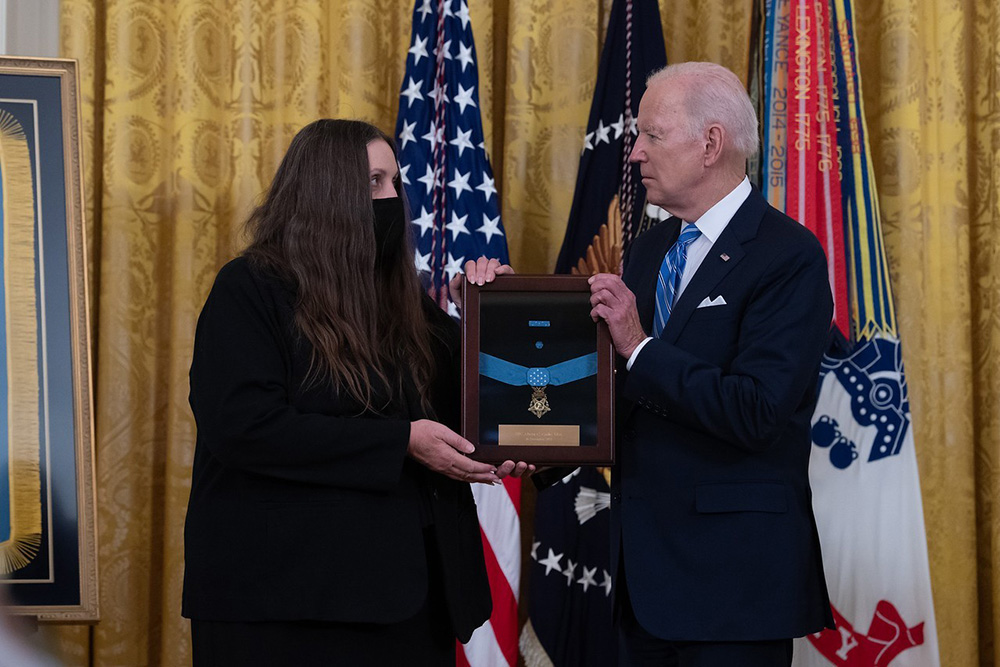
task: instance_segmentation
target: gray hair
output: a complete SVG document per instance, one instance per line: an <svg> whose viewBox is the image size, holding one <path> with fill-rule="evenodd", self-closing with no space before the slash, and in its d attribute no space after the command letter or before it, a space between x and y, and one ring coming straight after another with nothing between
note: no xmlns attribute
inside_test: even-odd
<svg viewBox="0 0 1000 667"><path fill-rule="evenodd" d="M690 121L689 130L693 137L698 137L709 124L717 123L723 126L731 138L733 147L745 158L753 157L759 149L758 121L756 111L742 83L732 71L720 65L709 62L684 62L667 66L652 73L647 79L647 87L658 81L670 81L687 78L692 84L685 87L685 107Z"/></svg>

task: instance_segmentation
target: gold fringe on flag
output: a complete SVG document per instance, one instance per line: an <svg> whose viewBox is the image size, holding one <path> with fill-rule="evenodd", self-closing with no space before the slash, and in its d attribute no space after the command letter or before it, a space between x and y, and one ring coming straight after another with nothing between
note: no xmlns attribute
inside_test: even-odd
<svg viewBox="0 0 1000 667"><path fill-rule="evenodd" d="M539 640L529 619L523 627L520 634L519 645L520 652L526 667L554 667L554 664Z"/></svg>
<svg viewBox="0 0 1000 667"><path fill-rule="evenodd" d="M10 498L0 500L9 504L10 512L10 538L0 544L0 574L8 574L28 565L38 554L42 537L41 486L40 469L38 334L35 277L35 193L28 146L22 126L8 113L0 110L0 178L2 182L2 239L6 341L6 404L8 427L5 436L9 465Z"/></svg>

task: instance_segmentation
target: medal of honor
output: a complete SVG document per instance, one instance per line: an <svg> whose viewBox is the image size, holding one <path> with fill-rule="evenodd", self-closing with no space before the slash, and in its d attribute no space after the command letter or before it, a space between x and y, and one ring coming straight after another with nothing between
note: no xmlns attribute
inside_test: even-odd
<svg viewBox="0 0 1000 667"><path fill-rule="evenodd" d="M539 387L532 387L533 393L527 410L540 419L543 415L551 410L545 391L545 386Z"/></svg>
<svg viewBox="0 0 1000 667"><path fill-rule="evenodd" d="M556 386L576 381L597 374L597 353L592 353L547 367L527 367L509 362L491 355L480 353L479 358L480 374L503 383L515 386L528 385L533 391L527 410L539 419L552 410L545 390L548 385Z"/></svg>

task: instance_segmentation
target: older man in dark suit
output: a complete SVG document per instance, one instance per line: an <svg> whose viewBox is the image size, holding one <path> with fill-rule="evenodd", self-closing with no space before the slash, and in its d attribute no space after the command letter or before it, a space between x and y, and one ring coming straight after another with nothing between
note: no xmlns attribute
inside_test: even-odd
<svg viewBox="0 0 1000 667"><path fill-rule="evenodd" d="M617 576L616 613L623 665L784 666L791 662L792 638L833 626L808 482L810 430L819 365L829 337L832 303L824 252L811 232L770 206L746 178L745 161L758 150L756 112L736 75L712 63L681 63L652 75L639 107L638 134L630 160L639 164L649 200L675 216L637 238L626 255L623 275L601 274L591 278L593 317L606 319L623 363L618 372L619 420L617 459L612 486L612 560Z"/></svg>

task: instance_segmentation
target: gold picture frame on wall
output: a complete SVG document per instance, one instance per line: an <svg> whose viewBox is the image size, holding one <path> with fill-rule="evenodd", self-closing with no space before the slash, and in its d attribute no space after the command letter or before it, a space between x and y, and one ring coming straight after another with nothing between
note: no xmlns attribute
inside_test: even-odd
<svg viewBox="0 0 1000 667"><path fill-rule="evenodd" d="M0 476L0 597L8 613L35 616L42 622L96 622L99 618L93 441L93 420L86 249L83 203L78 71L76 60L0 57L0 303Z"/></svg>

